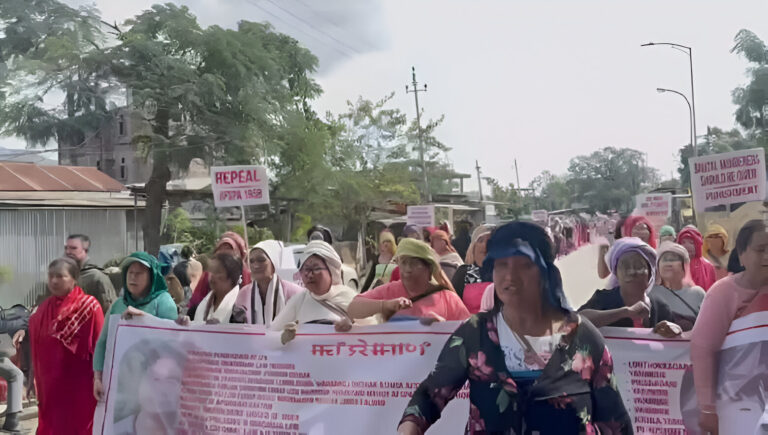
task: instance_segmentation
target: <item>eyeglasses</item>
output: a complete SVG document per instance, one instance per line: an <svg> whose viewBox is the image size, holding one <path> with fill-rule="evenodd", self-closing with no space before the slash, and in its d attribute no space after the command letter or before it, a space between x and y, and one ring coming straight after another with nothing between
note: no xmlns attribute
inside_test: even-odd
<svg viewBox="0 0 768 435"><path fill-rule="evenodd" d="M322 271L326 270L326 271L330 269L323 267L316 267L314 268L302 268L300 271L301 275L306 276L308 276L307 277L311 275L318 274Z"/></svg>
<svg viewBox="0 0 768 435"><path fill-rule="evenodd" d="M636 268L638 269L630 268L620 268L620 271L624 274L628 276L638 276L643 275L649 273L649 272L648 268L644 267L640 268Z"/></svg>
<svg viewBox="0 0 768 435"><path fill-rule="evenodd" d="M662 263L681 263L684 261L680 258L679 258L672 256L664 256L659 260L661 264Z"/></svg>

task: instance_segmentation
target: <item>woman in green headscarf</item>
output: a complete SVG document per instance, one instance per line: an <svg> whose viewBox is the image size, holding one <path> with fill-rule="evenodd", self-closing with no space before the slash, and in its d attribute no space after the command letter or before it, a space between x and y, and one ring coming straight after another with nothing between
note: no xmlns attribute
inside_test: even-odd
<svg viewBox="0 0 768 435"><path fill-rule="evenodd" d="M667 241L675 243L677 235L673 226L665 225L661 227L659 234L660 239L659 241L659 245L664 242Z"/></svg>
<svg viewBox="0 0 768 435"><path fill-rule="evenodd" d="M123 287L122 296L113 303L104 321L104 325L96 345L94 356L94 395L97 400L102 400L103 396L102 374L103 370L110 316L118 313L124 317L146 313L162 319L175 320L178 316L178 311L176 305L168 291L167 283L162 274L160 264L156 258L145 252L134 252L122 262L121 268Z"/></svg>

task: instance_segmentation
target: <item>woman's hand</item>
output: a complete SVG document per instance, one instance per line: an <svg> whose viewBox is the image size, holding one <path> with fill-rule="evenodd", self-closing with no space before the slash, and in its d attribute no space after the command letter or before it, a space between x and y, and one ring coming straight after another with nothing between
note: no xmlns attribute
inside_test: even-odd
<svg viewBox="0 0 768 435"><path fill-rule="evenodd" d="M410 421L405 421L398 426L397 433L399 435L422 435L422 432L418 426L414 422Z"/></svg>
<svg viewBox="0 0 768 435"><path fill-rule="evenodd" d="M405 309L412 307L412 303L410 299L403 297L382 301L381 312L386 319L390 318L392 316L399 311Z"/></svg>
<svg viewBox="0 0 768 435"><path fill-rule="evenodd" d="M295 338L298 326L298 322L293 322L286 325L281 335L281 342L284 346Z"/></svg>
<svg viewBox="0 0 768 435"><path fill-rule="evenodd" d="M93 394L97 401L103 401L104 390L102 382L102 371L98 371L94 373Z"/></svg>
<svg viewBox="0 0 768 435"><path fill-rule="evenodd" d="M214 325L219 324L221 323L219 319L215 318L208 318L205 323L208 325Z"/></svg>
<svg viewBox="0 0 768 435"><path fill-rule="evenodd" d="M682 333L682 329L679 325L665 320L660 322L654 327L653 332L658 334L665 338L673 338L678 336Z"/></svg>
<svg viewBox="0 0 768 435"><path fill-rule="evenodd" d="M429 312L426 316L421 318L420 321L421 325L429 326L437 322L444 322L447 320L446 319L439 315L433 312Z"/></svg>
<svg viewBox="0 0 768 435"><path fill-rule="evenodd" d="M128 307L121 317L124 320L130 320L134 317L144 316L145 314L144 312L140 310L133 307Z"/></svg>
<svg viewBox="0 0 768 435"><path fill-rule="evenodd" d="M22 329L23 330L19 330L14 334L13 339L13 343L14 347L19 347L21 343L25 337L26 333L26 331Z"/></svg>
<svg viewBox="0 0 768 435"><path fill-rule="evenodd" d="M699 426L701 429L703 435L719 435L719 422L718 415L713 412L707 412L701 411L699 417Z"/></svg>
<svg viewBox="0 0 768 435"><path fill-rule="evenodd" d="M175 323L181 326L189 326L191 320L189 316L179 316L175 321Z"/></svg>
<svg viewBox="0 0 768 435"><path fill-rule="evenodd" d="M648 304L644 301L640 301L627 308L629 318L636 319L643 321L650 318L650 308Z"/></svg>
<svg viewBox="0 0 768 435"><path fill-rule="evenodd" d="M352 323L349 319L345 318L342 318L342 319L334 323L334 328L336 332L348 332L352 327Z"/></svg>

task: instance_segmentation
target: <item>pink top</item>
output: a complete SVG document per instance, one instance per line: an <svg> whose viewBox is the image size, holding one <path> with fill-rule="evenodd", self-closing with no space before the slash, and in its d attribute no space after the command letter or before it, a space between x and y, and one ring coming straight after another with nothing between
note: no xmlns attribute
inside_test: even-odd
<svg viewBox="0 0 768 435"><path fill-rule="evenodd" d="M466 284L463 293L463 302L471 314L475 314L481 311L482 299L486 288L493 283L487 282Z"/></svg>
<svg viewBox="0 0 768 435"><path fill-rule="evenodd" d="M461 299L455 292L448 290L444 290L432 294L415 302L412 307L398 312L399 315L418 317L428 317L432 312L448 321L455 320L464 320L470 317L470 313L464 305ZM388 300L400 297L410 298L414 296L409 295L402 281L394 281L375 288L359 295L359 297L374 300Z"/></svg>
<svg viewBox="0 0 768 435"><path fill-rule="evenodd" d="M742 287L736 282L743 274L738 274L724 278L713 285L707 293L701 306L700 312L691 335L691 359L693 366L695 388L700 409L706 409L713 410L715 405L717 374L719 366L718 355L731 325L732 321L751 312L750 305L758 295L768 293L768 287L755 290Z"/></svg>

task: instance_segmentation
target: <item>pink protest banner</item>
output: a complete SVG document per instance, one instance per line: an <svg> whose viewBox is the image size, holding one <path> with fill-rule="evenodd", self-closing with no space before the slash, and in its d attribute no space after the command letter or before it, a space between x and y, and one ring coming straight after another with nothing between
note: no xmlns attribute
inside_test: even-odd
<svg viewBox="0 0 768 435"><path fill-rule="evenodd" d="M699 210L718 205L764 200L766 189L766 175L764 149L760 148L705 156L689 159L690 176L695 208Z"/></svg>
<svg viewBox="0 0 768 435"><path fill-rule="evenodd" d="M413 392L432 369L445 342L459 323L447 322L426 326L413 322L399 322L367 327L357 327L349 333L336 333L330 325L302 325L295 339L283 347L277 333L265 330L263 326L237 325L205 325L182 327L172 322L151 318L126 321L115 317L110 324L110 335L104 374L106 399L97 407L94 434L174 433L179 434L219 433L280 434L343 434L348 433L393 434ZM463 390L444 411L443 416L430 432L438 434L462 434L469 415L468 390ZM137 429L140 414L158 411L162 418L153 420L157 427Z"/></svg>

